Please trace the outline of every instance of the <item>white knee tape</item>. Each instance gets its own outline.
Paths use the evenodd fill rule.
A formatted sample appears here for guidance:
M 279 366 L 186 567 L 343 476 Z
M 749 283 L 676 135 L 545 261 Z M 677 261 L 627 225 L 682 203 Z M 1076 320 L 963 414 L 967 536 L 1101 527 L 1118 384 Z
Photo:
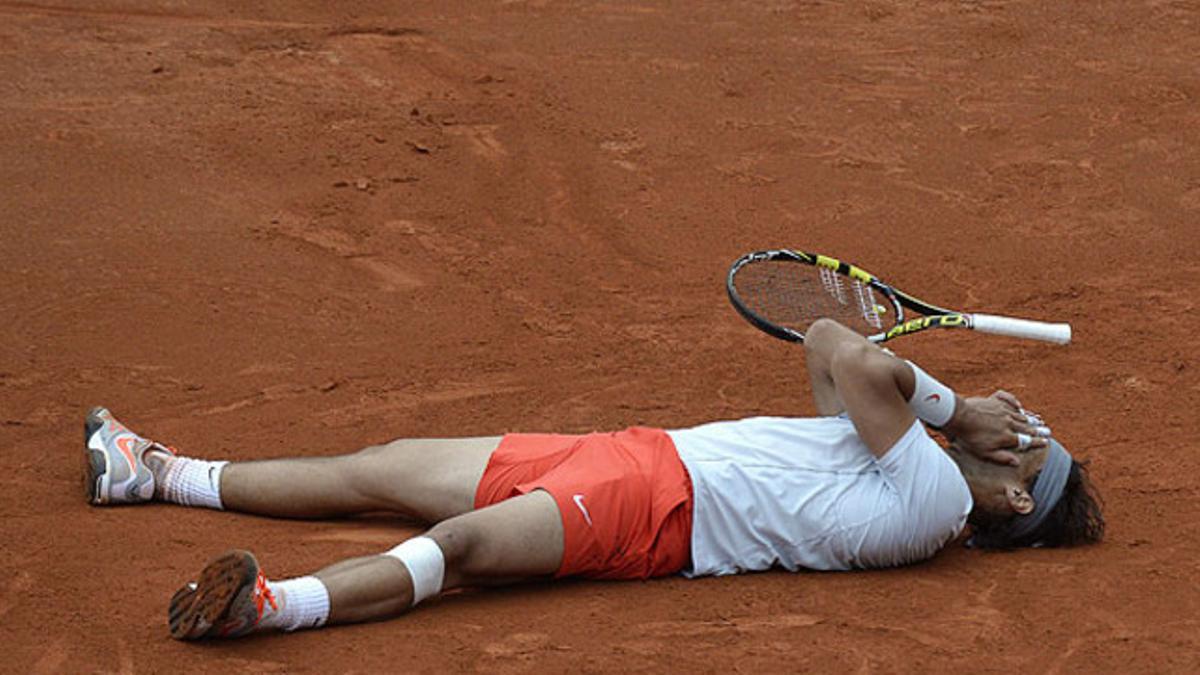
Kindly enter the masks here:
M 951 389 L 926 373 L 914 363 L 908 361 L 915 377 L 914 391 L 909 404 L 916 417 L 936 427 L 943 427 L 952 418 L 956 404 L 956 396 Z
M 388 551 L 385 555 L 391 556 L 401 561 L 408 570 L 413 583 L 413 605 L 440 592 L 443 586 L 445 562 L 443 552 L 435 541 L 429 537 L 419 536 L 408 540 Z

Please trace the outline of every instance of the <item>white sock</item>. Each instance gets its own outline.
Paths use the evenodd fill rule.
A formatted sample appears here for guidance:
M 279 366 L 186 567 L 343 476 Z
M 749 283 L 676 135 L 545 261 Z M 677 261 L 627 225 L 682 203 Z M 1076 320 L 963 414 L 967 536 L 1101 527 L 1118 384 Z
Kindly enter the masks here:
M 265 606 L 263 616 L 258 625 L 258 629 L 274 629 L 286 631 L 320 627 L 327 621 L 330 610 L 330 598 L 325 586 L 316 576 L 306 576 L 277 582 L 267 581 L 267 585 L 275 599 L 277 608 L 273 612 L 269 603 Z
M 197 506 L 223 510 L 220 494 L 220 476 L 227 461 L 209 461 L 180 457 L 172 457 L 167 461 L 161 484 L 161 498 L 166 501 L 186 506 Z

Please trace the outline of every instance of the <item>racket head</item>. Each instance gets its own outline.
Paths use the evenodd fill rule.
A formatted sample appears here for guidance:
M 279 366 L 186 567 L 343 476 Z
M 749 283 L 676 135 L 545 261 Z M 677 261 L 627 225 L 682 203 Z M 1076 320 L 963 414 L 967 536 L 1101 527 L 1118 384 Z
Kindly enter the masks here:
M 876 342 L 885 340 L 888 330 L 904 321 L 903 309 L 892 289 L 861 269 L 827 257 L 795 250 L 781 249 L 752 252 L 733 262 L 726 279 L 727 292 L 734 307 L 748 322 L 773 337 L 794 342 L 803 342 L 805 330 L 819 318 L 831 318 Z

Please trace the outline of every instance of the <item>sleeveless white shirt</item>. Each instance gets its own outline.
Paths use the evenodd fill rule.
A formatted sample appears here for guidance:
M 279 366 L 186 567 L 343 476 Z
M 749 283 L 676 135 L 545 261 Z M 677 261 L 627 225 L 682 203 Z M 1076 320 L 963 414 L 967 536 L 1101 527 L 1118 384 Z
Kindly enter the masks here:
M 917 421 L 882 458 L 876 458 L 862 442 L 848 417 L 808 418 L 759 417 L 668 431 L 691 477 L 694 490 L 691 567 L 683 571 L 685 576 L 720 575 L 771 568 L 831 570 L 896 566 L 928 558 L 961 532 L 973 503 L 968 487 L 957 467 Z

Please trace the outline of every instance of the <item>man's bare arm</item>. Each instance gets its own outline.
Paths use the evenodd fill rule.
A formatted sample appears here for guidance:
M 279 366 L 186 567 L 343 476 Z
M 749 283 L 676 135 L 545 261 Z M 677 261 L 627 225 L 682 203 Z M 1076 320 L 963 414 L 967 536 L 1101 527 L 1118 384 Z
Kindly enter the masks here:
M 804 344 L 806 353 L 806 364 L 817 414 L 828 416 L 837 415 L 845 411 L 845 406 L 837 392 L 832 375 L 832 353 L 835 348 L 833 331 L 822 331 L 818 322 L 813 324 L 813 328 L 818 328 L 817 337 L 812 335 L 811 330 Z
M 859 435 L 875 456 L 884 455 L 911 426 L 915 418 L 907 403 L 914 386 L 914 376 L 907 364 L 885 352 L 860 335 L 829 319 L 823 319 L 813 323 L 806 334 L 805 345 L 817 409 L 822 414 L 848 413 Z
M 860 335 L 831 320 L 824 319 L 813 323 L 806 335 L 805 346 L 815 403 L 820 414 L 829 415 L 848 412 L 864 442 L 878 456 L 882 456 L 907 431 L 915 418 L 909 403 L 915 388 L 915 375 L 911 366 L 874 345 Z M 987 398 L 964 398 L 956 393 L 954 412 L 941 431 L 965 450 L 990 461 L 1002 464 L 1018 464 L 1018 457 L 1009 449 L 1016 448 L 1018 432 L 1034 437 L 1030 450 L 1047 444 L 1020 411 L 1020 404 L 1010 393 L 1000 391 Z

